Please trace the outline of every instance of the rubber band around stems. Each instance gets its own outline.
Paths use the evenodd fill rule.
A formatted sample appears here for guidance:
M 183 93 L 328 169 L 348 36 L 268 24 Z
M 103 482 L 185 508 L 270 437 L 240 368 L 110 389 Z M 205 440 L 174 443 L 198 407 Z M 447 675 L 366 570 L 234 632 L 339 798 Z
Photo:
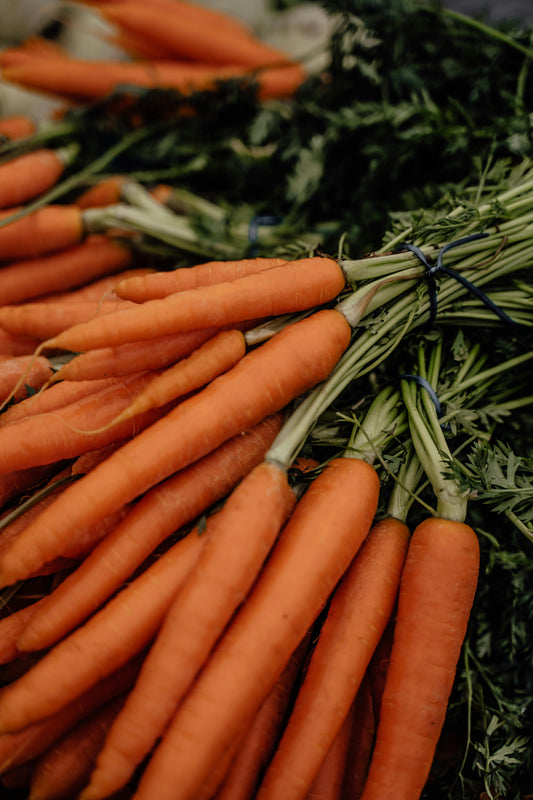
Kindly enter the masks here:
M 248 231 L 248 240 L 250 247 L 250 256 L 254 257 L 257 253 L 258 248 L 257 247 L 259 236 L 259 226 L 275 226 L 281 223 L 282 219 L 276 215 L 254 215 L 250 221 Z
M 438 420 L 443 416 L 443 410 L 437 394 L 435 390 L 428 380 L 419 375 L 413 374 L 400 374 L 400 380 L 405 379 L 414 381 L 427 392 L 434 405 Z M 446 431 L 450 429 L 449 423 L 445 423 L 441 424 L 441 428 Z
M 426 279 L 428 287 L 430 308 L 429 325 L 434 324 L 437 315 L 438 290 L 434 274 L 441 272 L 454 279 L 460 283 L 471 292 L 492 311 L 498 317 L 504 322 L 519 328 L 524 327 L 521 323 L 515 321 L 500 308 L 480 289 L 462 275 L 451 268 L 443 264 L 443 257 L 446 252 L 453 248 L 481 238 L 485 238 L 490 234 L 484 233 L 476 233 L 453 241 L 443 246 L 438 253 L 435 263 L 431 264 L 419 247 L 407 242 L 400 243 L 396 248 L 399 253 L 406 250 L 413 252 L 426 268 Z

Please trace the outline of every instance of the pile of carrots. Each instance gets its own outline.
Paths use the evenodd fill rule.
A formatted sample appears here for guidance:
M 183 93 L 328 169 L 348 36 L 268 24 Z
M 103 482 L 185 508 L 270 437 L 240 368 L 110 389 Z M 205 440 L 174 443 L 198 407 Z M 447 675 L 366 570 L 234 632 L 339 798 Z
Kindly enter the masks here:
M 303 66 L 280 50 L 263 42 L 248 26 L 229 15 L 183 0 L 158 0 L 148 3 L 137 0 L 82 0 L 109 24 L 112 38 L 124 53 L 124 58 L 111 61 L 81 60 L 38 38 L 32 38 L 20 45 L 5 49 L 0 55 L 0 64 L 3 80 L 36 91 L 59 97 L 71 104 L 98 100 L 120 85 L 175 88 L 183 93 L 214 88 L 222 81 L 235 80 L 257 84 L 260 98 L 290 97 L 305 79 L 306 72 Z
M 13 590 L 14 605 L 0 620 L 1 660 L 6 671 L 0 697 L 0 771 L 6 787 L 27 786 L 31 800 L 62 798 L 273 798 L 349 797 L 414 799 L 422 793 L 434 756 L 475 591 L 479 564 L 477 536 L 462 520 L 429 519 L 413 532 L 394 514 L 376 522 L 381 483 L 372 458 L 354 457 L 350 449 L 324 464 L 295 459 L 290 434 L 293 403 L 313 389 L 320 392 L 351 343 L 352 324 L 334 303 L 347 292 L 346 275 L 337 260 L 318 255 L 294 261 L 262 258 L 204 264 L 171 272 L 112 273 L 113 299 L 103 294 L 102 279 L 87 282 L 83 291 L 100 294 L 87 318 L 74 323 L 70 310 L 90 301 L 72 300 L 80 290 L 65 291 L 52 301 L 13 302 L 0 309 L 0 322 L 12 338 L 36 343 L 31 362 L 73 355 L 24 399 L 15 396 L 28 372 L 5 394 L 0 429 L 5 514 L 0 539 L 0 584 Z M 282 319 L 296 313 L 264 340 L 253 336 L 266 320 Z M 25 490 L 32 502 L 9 506 Z M 428 606 L 428 580 L 439 600 Z M 439 672 L 426 669 L 429 651 Z M 30 594 L 46 578 L 47 590 Z

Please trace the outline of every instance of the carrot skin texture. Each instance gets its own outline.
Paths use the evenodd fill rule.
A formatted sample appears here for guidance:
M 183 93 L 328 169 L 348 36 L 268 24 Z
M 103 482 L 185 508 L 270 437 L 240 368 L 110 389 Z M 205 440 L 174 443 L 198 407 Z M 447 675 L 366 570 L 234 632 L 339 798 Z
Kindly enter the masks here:
M 19 219 L 12 221 L 0 228 L 0 260 L 11 260 L 17 258 L 30 258 L 78 244 L 83 239 L 84 233 L 81 209 L 71 205 L 48 205 Z M 4 219 L 20 209 L 16 207 L 7 211 L 3 210 L 0 219 Z
M 68 800 L 73 797 L 83 788 L 89 775 L 96 756 L 104 741 L 108 730 L 123 704 L 125 696 L 119 696 L 94 712 L 75 727 L 38 759 L 33 768 L 30 785 L 30 800 Z
M 40 391 L 7 408 L 0 416 L 0 426 L 6 425 L 31 416 L 55 411 L 70 404 L 76 402 L 89 395 L 113 385 L 116 379 L 110 378 L 74 382 L 63 381 L 52 386 L 48 386 L 46 391 Z
M 43 720 L 14 733 L 0 734 L 0 775 L 40 756 L 56 741 L 81 720 L 105 703 L 121 693 L 130 689 L 138 673 L 141 658 L 132 660 L 123 667 L 94 685 L 79 697 L 63 706 L 60 710 Z
M 61 157 L 56 151 L 46 148 L 41 148 L 34 151 L 20 155 L 0 165 L 0 208 L 7 208 L 22 204 L 40 195 L 56 183 L 65 170 L 65 163 Z
M 365 462 L 354 459 L 336 459 L 331 462 L 310 486 L 291 516 L 250 594 L 212 654 L 209 661 L 179 708 L 141 777 L 135 800 L 153 797 L 156 789 L 160 800 L 191 800 L 233 740 L 245 731 L 281 673 L 289 657 L 308 630 L 368 533 L 377 507 L 379 488 L 377 473 Z
M 197 561 L 205 540 L 194 532 L 179 542 L 127 586 L 86 623 L 53 648 L 23 676 L 0 691 L 0 730 L 14 732 L 43 719 L 80 695 L 98 681 L 115 671 L 145 647 L 155 634 L 169 606 L 189 572 Z M 58 669 L 62 677 L 61 682 L 53 679 Z
M 32 118 L 22 115 L 15 115 L 0 119 L 0 137 L 4 137 L 6 140 L 11 141 L 24 138 L 34 133 L 36 129 L 36 124 Z
M 162 626 L 146 658 L 137 682 L 109 734 L 86 793 L 92 797 L 105 797 L 124 786 L 162 733 L 237 607 L 244 599 L 261 568 L 282 526 L 294 507 L 295 497 L 288 484 L 286 472 L 275 465 L 264 462 L 253 469 L 234 490 L 219 513 L 207 522 L 207 541 L 194 569 L 185 581 L 174 603 L 170 606 Z
M 443 723 L 459 657 L 475 593 L 479 569 L 479 544 L 475 532 L 467 525 L 461 522 L 438 519 L 428 519 L 419 524 L 413 533 L 402 577 L 394 636 L 374 748 L 362 800 L 417 800 L 421 794 L 428 776 Z
M 341 795 L 341 800 L 360 800 L 367 774 L 375 735 L 376 723 L 368 673 L 361 683 L 353 704 L 352 723 L 349 738 L 347 755 Z
M 106 537 L 73 573 L 69 576 L 49 595 L 43 598 L 43 608 L 33 616 L 18 639 L 18 647 L 22 650 L 37 650 L 46 648 L 61 638 L 95 611 L 143 562 L 162 541 L 184 525 L 189 523 L 226 495 L 248 471 L 261 461 L 281 427 L 281 414 L 266 419 L 246 434 L 241 434 L 225 443 L 212 453 L 157 486 L 143 497 L 120 524 Z
M 131 278 L 118 283 L 115 291 L 120 298 L 140 303 L 153 299 L 160 299 L 174 293 L 232 280 L 282 265 L 287 262 L 280 258 L 259 258 L 245 259 L 234 261 L 211 261 L 188 268 L 182 268 L 170 271 L 153 273 L 149 276 Z
M 41 356 L 35 358 L 29 356 L 14 356 L 0 363 L 0 401 L 5 401 L 15 389 L 14 400 L 20 400 L 28 396 L 28 386 L 38 390 L 52 375 L 52 369 L 47 359 Z
M 16 303 L 50 293 L 74 288 L 111 272 L 117 272 L 130 264 L 132 260 L 131 250 L 116 243 L 108 237 L 95 234 L 90 236 L 83 242 L 53 253 L 49 253 L 39 257 L 18 260 L 3 266 L 0 272 L 0 305 Z
M 352 330 L 344 317 L 334 310 L 322 310 L 284 329 L 258 348 L 249 352 L 230 370 L 217 378 L 197 394 L 186 399 L 166 415 L 116 451 L 112 456 L 66 490 L 54 506 L 44 512 L 26 531 L 24 547 L 13 548 L 0 562 L 0 585 L 13 582 L 40 563 L 60 555 L 64 540 L 80 525 L 94 524 L 98 519 L 119 508 L 173 473 L 212 451 L 226 440 L 251 428 L 266 417 L 283 409 L 289 402 L 326 378 L 349 344 Z M 160 449 L 165 448 L 168 457 L 161 459 Z
M 344 288 L 345 276 L 337 262 L 328 258 L 316 257 L 292 262 L 232 281 L 177 293 L 162 299 L 152 300 L 129 309 L 127 313 L 75 326 L 45 343 L 50 347 L 79 351 L 183 331 L 199 329 L 210 326 L 223 327 L 247 320 L 279 315 L 284 313 L 308 309 L 334 299 Z
M 332 743 L 308 792 L 305 796 L 306 800 L 340 800 L 349 745 L 349 738 L 353 715 L 353 705 L 342 722 Z
M 374 651 L 392 613 L 409 540 L 409 530 L 405 524 L 395 519 L 387 519 L 379 522 L 373 527 L 333 595 L 331 604 L 283 735 L 257 794 L 258 800 L 273 800 L 283 794 L 284 800 L 303 800 L 310 791 L 314 780 L 353 702 Z
M 116 314 L 132 306 L 127 300 L 104 300 L 72 302 L 38 300 L 22 304 L 4 306 L 0 308 L 0 325 L 6 330 L 14 334 L 37 338 L 41 341 L 60 334 L 73 326 L 111 314 Z
M 68 380 L 73 381 L 98 379 L 104 377 L 116 376 L 118 377 L 140 371 L 167 367 L 191 353 L 218 332 L 218 328 L 208 328 L 184 333 L 173 334 L 144 341 L 136 341 L 113 347 L 105 347 L 79 354 L 60 368 L 53 378 L 54 381 Z
M 278 741 L 292 693 L 310 645 L 310 636 L 307 635 L 292 655 L 278 680 L 261 706 L 238 748 L 237 752 L 223 781 L 214 797 L 214 800 L 253 800 L 260 776 L 270 759 Z

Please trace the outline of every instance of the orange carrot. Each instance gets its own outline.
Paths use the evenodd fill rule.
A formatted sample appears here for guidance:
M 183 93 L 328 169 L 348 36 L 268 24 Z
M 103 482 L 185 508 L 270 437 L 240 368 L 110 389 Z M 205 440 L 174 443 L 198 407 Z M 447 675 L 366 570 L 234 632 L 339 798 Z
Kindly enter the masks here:
M 82 239 L 84 234 L 81 209 L 73 205 L 56 205 L 50 204 L 31 213 L 19 219 L 11 221 L 0 228 L 0 260 L 12 260 L 16 258 L 31 258 L 78 244 Z M 4 220 L 21 209 L 16 207 L 0 213 L 0 220 Z
M 253 800 L 260 777 L 272 755 L 280 735 L 292 694 L 310 645 L 309 633 L 293 653 L 278 680 L 261 706 L 243 740 L 238 746 L 236 755 L 222 784 L 215 795 L 215 800 Z
M 219 329 L 211 327 L 194 331 L 167 335 L 148 340 L 128 343 L 114 347 L 99 348 L 77 355 L 61 367 L 53 376 L 52 381 L 66 381 L 95 380 L 103 377 L 114 376 L 120 377 L 145 370 L 153 370 L 169 367 L 180 359 L 191 354 L 197 348 L 216 334 Z
M 379 719 L 382 700 L 392 645 L 395 620 L 395 615 L 394 613 L 384 631 L 370 662 L 368 672 L 368 681 L 375 721 L 376 725 Z
M 230 496 L 220 512 L 207 522 L 208 539 L 195 568 L 185 581 L 175 601 L 170 607 L 160 630 L 146 658 L 135 686 L 112 727 L 97 761 L 97 767 L 91 778 L 91 793 L 93 797 L 106 797 L 125 785 L 161 735 L 231 617 L 252 586 L 282 526 L 294 507 L 295 497 L 288 485 L 286 471 L 264 461 L 248 474 Z
M 292 262 L 232 281 L 177 293 L 162 299 L 152 300 L 118 314 L 73 327 L 44 343 L 46 347 L 80 351 L 182 331 L 193 330 L 213 325 L 223 327 L 246 320 L 272 316 L 308 309 L 334 299 L 345 286 L 344 273 L 336 261 L 321 256 Z
M 374 526 L 333 596 L 329 610 L 282 738 L 257 794 L 258 800 L 268 800 L 279 797 L 282 786 L 284 800 L 305 799 L 351 705 L 382 633 L 393 610 L 408 543 L 409 530 L 403 522 L 389 517 Z
M 24 535 L 0 562 L 0 584 L 4 585 L 20 578 L 30 569 L 61 554 L 62 545 L 77 525 L 90 525 L 133 499 L 176 471 L 194 462 L 237 434 L 249 429 L 267 416 L 281 410 L 291 401 L 325 379 L 348 346 L 352 330 L 343 315 L 332 309 L 324 309 L 285 328 L 259 347 L 249 352 L 230 370 L 217 378 L 194 396 L 186 399 L 162 418 L 128 442 L 90 473 L 74 484 L 26 530 Z
M 104 299 L 103 301 L 84 301 L 64 303 L 60 300 L 56 301 L 49 301 L 31 302 L 15 305 L 6 305 L 0 308 L 0 324 L 4 329 L 13 334 L 34 337 L 42 340 L 59 335 L 68 328 L 109 314 L 118 313 L 133 306 L 129 301 Z
M 35 350 L 40 343 L 38 339 L 30 337 L 17 336 L 9 333 L 0 327 L 0 348 L 2 353 L 12 356 L 29 355 L 33 354 Z
M 115 242 L 107 236 L 92 234 L 82 244 L 77 244 L 60 251 L 29 259 L 20 259 L 9 264 L 5 264 L 0 271 L 0 306 L 19 302 L 57 291 L 69 290 L 87 283 L 110 273 L 117 273 L 131 263 L 132 257 L 130 249 Z
M 170 15 L 157 7 L 130 2 L 117 4 L 106 4 L 100 10 L 105 19 L 126 32 L 142 37 L 153 45 L 157 45 L 177 59 L 188 59 L 205 63 L 223 65 L 240 65 L 250 68 L 256 68 L 278 63 L 289 63 L 289 57 L 279 49 L 267 45 L 247 32 L 229 31 L 222 25 L 212 25 L 207 27 L 204 22 L 194 19 L 191 15 L 181 14 Z
M 0 415 L 0 425 L 5 425 L 30 416 L 55 411 L 65 406 L 76 402 L 89 395 L 115 384 L 118 380 L 112 377 L 92 380 L 80 381 L 63 381 L 37 392 L 9 407 Z
M 36 487 L 56 474 L 65 465 L 53 463 L 54 464 L 31 468 L 26 470 L 8 473 L 4 475 L 0 474 L 0 508 L 6 506 L 8 502 L 18 497 L 23 493 Z
M 52 375 L 52 369 L 48 360 L 40 356 L 36 357 L 30 356 L 14 356 L 0 363 L 0 401 L 4 401 L 14 393 L 13 397 L 17 401 L 27 397 L 31 390 L 39 389 Z
M 212 261 L 189 268 L 182 268 L 164 272 L 156 272 L 149 275 L 128 279 L 117 284 L 115 288 L 116 294 L 121 298 L 139 303 L 148 300 L 166 297 L 170 294 L 203 286 L 229 281 L 274 267 L 283 265 L 286 261 L 280 258 L 259 258 L 245 259 L 234 261 Z
M 30 785 L 33 768 L 33 763 L 27 763 L 0 776 L 0 781 L 3 787 L 10 790 L 15 790 L 26 789 Z
M 56 741 L 77 723 L 105 703 L 131 687 L 138 673 L 141 657 L 131 661 L 111 675 L 101 680 L 73 701 L 67 704 L 54 714 L 39 722 L 29 726 L 18 732 L 0 734 L 0 774 L 7 772 L 40 756 Z
M 17 156 L 0 164 L 0 208 L 8 208 L 22 204 L 38 196 L 55 185 L 65 170 L 67 162 L 63 151 L 46 148 L 39 149 Z
M 276 415 L 265 420 L 246 434 L 241 434 L 225 443 L 212 453 L 173 476 L 146 494 L 125 518 L 98 546 L 77 569 L 60 584 L 45 600 L 42 611 L 34 615 L 19 639 L 18 646 L 23 650 L 42 649 L 49 646 L 62 637 L 96 610 L 145 560 L 161 542 L 183 526 L 189 523 L 226 495 L 263 457 L 281 427 L 281 415 Z
M 23 675 L 0 691 L 0 731 L 13 732 L 45 718 L 76 698 L 98 681 L 120 667 L 146 647 L 159 628 L 167 610 L 196 562 L 207 539 L 194 531 L 181 540 L 130 583 L 89 620 L 49 651 Z M 54 680 L 53 676 L 61 673 L 62 681 Z
M 479 568 L 479 544 L 475 532 L 463 522 L 431 517 L 419 524 L 413 533 L 402 577 L 398 601 L 398 609 L 393 642 L 374 748 L 362 800 L 418 800 L 427 779 L 443 723 L 476 588 Z
M 159 408 L 204 386 L 219 375 L 224 373 L 237 363 L 246 353 L 246 343 L 243 333 L 237 330 L 220 331 L 191 354 L 163 372 L 155 375 L 145 388 L 141 390 L 127 407 L 102 427 L 106 430 L 134 417 L 154 409 Z
M 97 754 L 103 743 L 110 726 L 123 704 L 126 695 L 121 695 L 110 701 L 82 721 L 57 742 L 38 759 L 34 766 L 31 777 L 29 799 L 34 800 L 69 800 L 81 790 L 88 779 Z
M 154 373 L 143 373 L 123 379 L 44 416 L 40 414 L 28 416 L 0 428 L 0 446 L 3 456 L 0 466 L 0 473 L 7 473 L 45 464 L 49 464 L 72 458 L 111 442 L 135 436 L 164 414 L 165 409 L 154 408 L 112 424 L 122 411 L 128 408 L 137 394 L 150 385 Z M 92 432 L 94 425 L 97 432 Z
M 342 800 L 358 800 L 361 796 L 365 782 L 373 746 L 375 731 L 375 717 L 368 675 L 365 675 L 359 687 L 353 705 L 352 723 L 349 737 L 347 757 L 341 796 Z
M 27 137 L 34 133 L 36 129 L 36 125 L 33 119 L 24 115 L 14 115 L 10 117 L 5 117 L 0 119 L 0 136 L 9 141 L 20 139 Z
M 64 291 L 53 294 L 49 293 L 42 299 L 46 301 L 55 300 L 60 300 L 64 302 L 80 302 L 100 300 L 114 300 L 118 299 L 114 292 L 114 288 L 117 280 L 126 280 L 133 277 L 141 277 L 151 273 L 155 270 L 149 267 L 133 267 L 117 273 L 107 274 L 97 279 L 87 283 L 77 288 Z
M 102 179 L 95 184 L 84 191 L 75 201 L 80 208 L 104 207 L 108 205 L 119 203 L 121 199 L 121 190 L 124 183 L 127 179 L 125 175 L 117 175 Z
M 308 792 L 305 796 L 306 800 L 340 800 L 349 747 L 349 740 L 354 711 L 353 703 L 341 724 L 333 741 Z
M 17 639 L 20 634 L 30 619 L 44 599 L 44 597 L 15 611 L 0 619 L 0 664 L 5 664 L 15 659 L 19 655 L 19 651 L 17 647 Z
M 204 669 L 180 706 L 142 775 L 137 793 L 138 800 L 154 797 L 154 790 L 160 800 L 194 798 L 199 788 L 234 739 L 250 725 L 257 711 L 281 673 L 286 662 L 315 619 L 368 533 L 378 503 L 379 481 L 376 471 L 364 461 L 349 458 L 332 460 L 312 483 L 295 509 L 246 601 L 223 636 Z M 89 787 L 82 794 L 83 800 L 91 800 L 91 792 Z

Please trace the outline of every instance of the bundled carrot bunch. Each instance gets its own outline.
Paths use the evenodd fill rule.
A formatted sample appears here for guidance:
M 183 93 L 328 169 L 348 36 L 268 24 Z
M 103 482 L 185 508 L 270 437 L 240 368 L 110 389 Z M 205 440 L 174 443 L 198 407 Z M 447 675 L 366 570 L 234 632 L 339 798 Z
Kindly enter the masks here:
M 63 295 L 43 301 L 22 290 L 0 309 L 0 324 L 13 340 L 31 342 L 30 364 L 44 363 L 48 370 L 28 392 L 29 366 L 4 394 L 0 438 L 4 512 L 0 531 L 0 578 L 6 610 L 0 624 L 0 650 L 4 685 L 0 693 L 0 773 L 5 786 L 29 786 L 30 799 L 118 797 L 189 799 L 351 797 L 413 799 L 422 795 L 434 757 L 475 593 L 479 567 L 479 539 L 466 521 L 468 496 L 443 463 L 449 445 L 425 388 L 407 379 L 396 385 L 399 345 L 414 342 L 425 324 L 434 322 L 436 297 L 421 258 L 433 263 L 448 254 L 438 288 L 438 320 L 449 325 L 471 318 L 495 321 L 494 308 L 468 291 L 467 282 L 491 288 L 499 310 L 515 325 L 531 326 L 527 284 L 531 264 L 529 207 L 532 181 L 529 173 L 505 192 L 481 202 L 466 221 L 459 208 L 445 220 L 463 237 L 449 241 L 422 230 L 412 247 L 395 247 L 355 261 L 317 253 L 296 259 L 263 257 L 205 262 L 186 269 L 121 274 L 123 264 L 108 269 L 105 286 L 92 272 L 76 279 L 93 300 L 82 300 L 64 278 Z M 330 436 L 327 458 L 299 461 L 345 392 L 353 397 L 342 418 L 353 430 L 340 445 Z M 470 358 L 447 391 L 450 399 L 460 397 L 474 375 L 481 405 L 499 374 Z M 406 362 L 430 388 L 438 384 L 441 350 L 425 365 L 426 340 L 417 363 Z M 424 481 L 429 481 L 437 503 L 412 525 L 408 513 Z M 384 385 L 360 415 L 358 388 L 370 373 Z M 384 455 L 397 447 L 394 491 L 388 495 Z M 99 235 L 113 248 L 119 218 L 115 212 Z M 524 281 L 510 291 L 500 284 L 518 272 Z M 1 234 L 30 219 L 31 214 L 2 228 Z M 515 364 L 527 363 L 532 353 L 524 352 Z M 380 365 L 392 369 L 385 380 Z
M 206 8 L 184 0 L 159 0 L 147 3 L 136 0 L 96 0 L 87 3 L 111 26 L 113 40 L 130 57 L 121 60 L 107 61 L 80 60 L 37 38 L 3 51 L 0 60 L 3 80 L 31 89 L 60 97 L 69 103 L 89 102 L 102 98 L 118 86 L 157 87 L 172 87 L 183 93 L 216 88 L 218 83 L 230 80 L 258 83 L 260 98 L 287 97 L 293 94 L 306 77 L 305 69 L 282 51 L 265 43 L 245 25 L 230 15 Z

